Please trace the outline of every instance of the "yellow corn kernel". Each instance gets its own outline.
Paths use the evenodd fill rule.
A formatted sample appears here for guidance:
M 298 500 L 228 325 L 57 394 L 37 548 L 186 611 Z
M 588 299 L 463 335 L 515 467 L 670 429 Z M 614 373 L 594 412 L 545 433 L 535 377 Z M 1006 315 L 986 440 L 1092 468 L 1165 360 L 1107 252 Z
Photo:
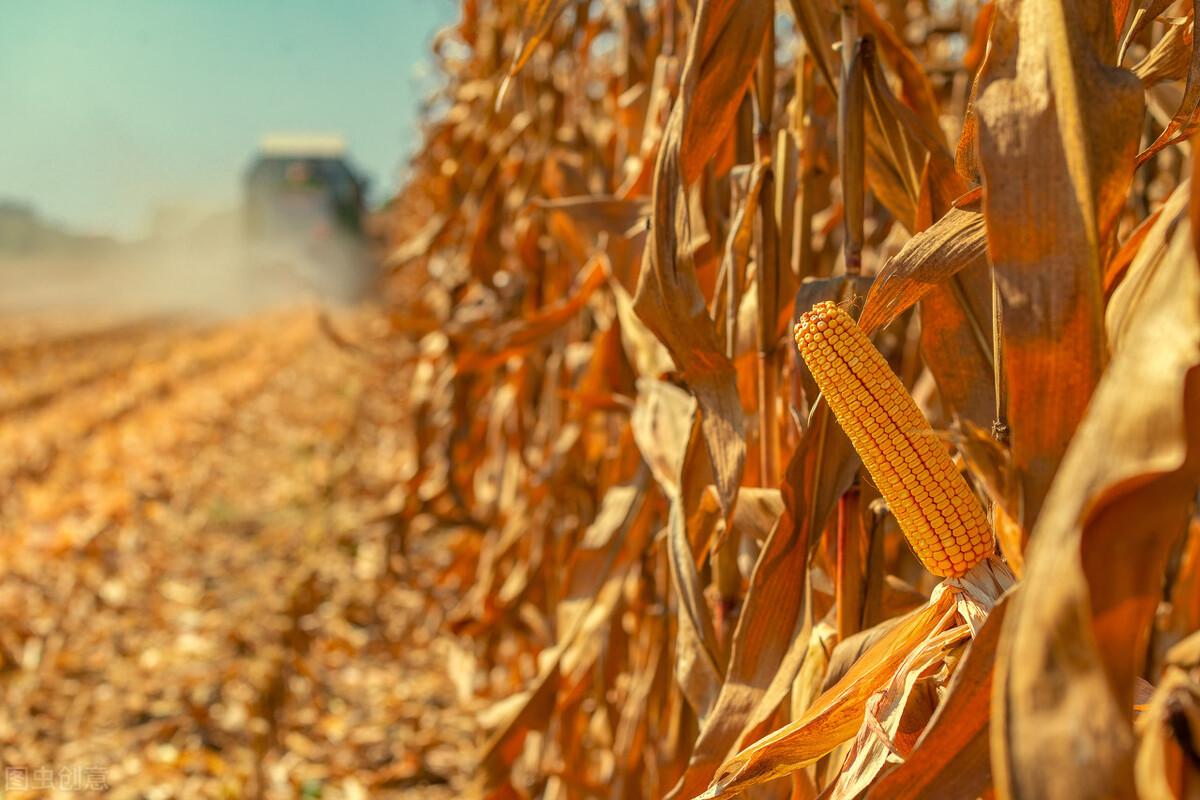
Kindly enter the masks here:
M 929 571 L 940 576 L 961 576 L 993 552 L 992 534 L 982 506 L 898 377 L 851 317 L 831 300 L 818 304 L 802 316 L 794 331 L 797 346 L 836 418 L 848 436 L 899 523 L 914 552 Z

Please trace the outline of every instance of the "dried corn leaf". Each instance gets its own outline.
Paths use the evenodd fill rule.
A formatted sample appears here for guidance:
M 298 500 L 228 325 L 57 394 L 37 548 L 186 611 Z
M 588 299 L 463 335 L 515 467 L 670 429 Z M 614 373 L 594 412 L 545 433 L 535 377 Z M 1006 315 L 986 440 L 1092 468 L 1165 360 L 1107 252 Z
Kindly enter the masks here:
M 1127 197 L 1143 102 L 1141 87 L 1131 74 L 1108 66 L 1116 57 L 1110 10 L 1072 0 L 1032 3 L 998 2 L 989 56 L 981 75 L 976 109 L 980 126 L 979 142 L 989 254 L 1001 295 L 1004 363 L 1008 389 L 1007 416 L 1015 465 L 1021 477 L 1026 525 L 1033 526 L 1065 449 L 1086 407 L 1106 358 L 1101 322 L 1101 265 L 1115 229 L 1115 220 Z
M 845 435 L 834 421 L 826 406 L 821 406 L 793 455 L 783 486 L 785 510 L 758 556 L 735 632 L 726 678 L 708 724 L 701 728 L 685 772 L 669 796 L 676 798 L 693 797 L 706 786 L 729 751 L 766 723 L 789 691 L 793 677 L 802 664 L 809 639 L 808 622 L 801 610 L 808 591 L 806 578 L 809 553 L 839 497 L 850 484 L 859 463 Z
M 697 9 L 695 23 L 689 38 L 689 47 L 681 81 L 680 96 L 674 112 L 680 115 L 679 156 L 683 184 L 688 187 L 698 179 L 703 169 L 729 135 L 742 98 L 750 86 L 766 32 L 773 19 L 771 4 L 739 2 L 735 0 L 701 0 Z
M 670 502 L 666 533 L 672 584 L 679 614 L 675 650 L 675 676 L 701 723 L 705 720 L 715 701 L 724 674 L 711 618 L 706 605 L 687 532 L 682 491 L 683 473 L 696 415 L 696 402 L 688 393 L 670 384 L 641 379 L 632 424 L 635 439 Z
M 938 705 L 940 690 L 944 687 L 957 664 L 970 633 L 967 624 L 961 624 L 932 636 L 912 651 L 896 671 L 890 683 L 871 697 L 866 704 L 865 719 L 830 792 L 830 800 L 844 800 L 862 795 L 888 766 L 909 756 L 920 733 L 925 728 Z
M 1009 599 L 1003 598 L 992 610 L 981 632 L 973 639 L 947 688 L 947 695 L 905 759 L 872 787 L 867 797 L 894 800 L 972 800 L 984 794 L 990 783 L 989 742 L 989 718 L 994 656 Z
M 1188 73 L 1192 58 L 1192 13 L 1187 18 L 1172 21 L 1168 28 L 1167 33 L 1156 42 L 1153 47 L 1132 69 L 1142 82 L 1146 89 L 1150 89 L 1162 83 L 1183 79 Z
M 1162 58 L 1172 66 L 1162 67 L 1157 60 L 1153 62 L 1154 70 L 1149 67 L 1138 73 L 1147 85 L 1152 85 L 1161 73 L 1163 78 L 1176 78 L 1180 63 L 1184 55 L 1188 55 L 1185 90 L 1178 109 L 1166 127 L 1151 145 L 1138 155 L 1137 163 L 1141 164 L 1164 148 L 1189 136 L 1195 131 L 1200 115 L 1200 50 L 1194 46 L 1194 32 L 1196 8 L 1200 3 L 1194 3 L 1186 23 L 1174 27 L 1174 36 L 1166 35 L 1147 59 L 1157 54 L 1161 47 L 1169 54 Z
M 458 359 L 456 367 L 460 373 L 491 367 L 538 344 L 577 316 L 596 290 L 605 284 L 608 278 L 603 259 L 597 258 L 592 260 L 579 285 L 565 298 L 540 310 L 529 318 L 511 321 L 494 330 L 470 332 L 479 344 L 465 351 Z
M 894 258 L 889 260 L 872 285 L 858 323 L 868 335 L 885 326 L 914 305 L 930 291 L 963 269 L 987 264 L 987 234 L 982 213 L 970 210 L 952 209 L 930 227 L 911 238 Z
M 1134 724 L 1139 739 L 1135 767 L 1136 785 L 1140 798 L 1191 798 L 1200 786 L 1200 754 L 1196 749 L 1200 734 L 1200 634 L 1194 633 L 1168 653 L 1166 670 L 1159 685 L 1155 687 L 1144 712 Z
M 741 99 L 749 85 L 762 39 L 771 17 L 768 6 L 738 4 L 725 0 L 704 0 L 698 11 L 697 24 L 690 37 L 680 96 L 671 114 L 654 173 L 653 222 L 648 264 L 640 274 L 634 309 L 661 341 L 665 343 L 699 401 L 703 414 L 702 425 L 723 509 L 731 510 L 744 463 L 743 414 L 737 391 L 735 372 L 719 340 L 696 276 L 696 263 L 679 249 L 679 233 L 691 229 L 687 196 L 690 185 L 729 131 Z
M 1153 22 L 1175 2 L 1175 0 L 1147 0 L 1140 4 L 1128 29 L 1122 39 L 1116 63 L 1123 64 L 1130 44 Z M 1115 29 L 1120 32 L 1122 20 L 1115 23 Z
M 727 760 L 716 774 L 710 787 L 700 797 L 707 800 L 733 796 L 750 787 L 787 774 L 815 761 L 852 737 L 861 725 L 868 698 L 894 676 L 912 652 L 929 638 L 950 625 L 956 613 L 953 592 L 941 591 L 925 607 L 892 630 L 869 649 L 837 684 L 819 696 L 801 718 L 756 742 Z
M 1000 791 L 1048 797 L 1132 796 L 1133 733 L 1130 727 L 1131 701 L 1159 594 L 1167 554 L 1186 527 L 1200 476 L 1200 277 L 1186 211 L 1189 193 L 1181 190 L 1150 233 L 1110 305 L 1108 324 L 1114 357 L 1063 462 L 1028 550 L 1025 586 L 1010 611 L 1000 647 L 993 707 L 993 766 Z M 1138 403 L 1130 403 L 1126 390 L 1138 386 Z M 1078 749 L 1081 721 L 1087 749 Z
M 522 25 L 519 42 L 516 48 L 514 58 L 504 85 L 524 67 L 537 47 L 545 38 L 556 20 L 570 3 L 570 0 L 526 0 L 522 9 Z M 501 98 L 505 94 L 502 87 Z

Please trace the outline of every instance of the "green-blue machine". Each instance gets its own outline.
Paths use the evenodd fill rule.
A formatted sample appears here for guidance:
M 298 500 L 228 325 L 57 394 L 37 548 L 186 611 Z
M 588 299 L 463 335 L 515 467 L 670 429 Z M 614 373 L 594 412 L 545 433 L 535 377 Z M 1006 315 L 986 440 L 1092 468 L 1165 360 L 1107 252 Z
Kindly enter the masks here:
M 365 181 L 350 165 L 341 138 L 330 136 L 277 136 L 265 136 L 245 176 L 245 229 L 252 260 L 259 269 L 265 268 L 277 275 L 291 275 L 317 294 L 338 299 L 352 299 L 366 289 L 369 273 L 363 227 L 365 211 Z

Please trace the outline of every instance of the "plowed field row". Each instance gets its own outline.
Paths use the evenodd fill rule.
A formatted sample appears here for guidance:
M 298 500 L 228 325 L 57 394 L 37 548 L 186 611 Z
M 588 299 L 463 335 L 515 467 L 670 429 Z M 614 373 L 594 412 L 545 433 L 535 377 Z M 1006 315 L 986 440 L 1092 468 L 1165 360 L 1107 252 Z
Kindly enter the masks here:
M 474 742 L 472 719 L 458 710 L 437 625 L 453 599 L 436 582 L 447 558 L 435 539 L 415 542 L 402 560 L 393 556 L 389 518 L 403 502 L 394 489 L 411 456 L 404 415 L 387 387 L 397 379 L 363 357 L 342 351 L 325 337 L 311 312 L 292 312 L 208 327 L 160 326 L 143 331 L 135 362 L 91 382 L 69 383 L 40 407 L 0 416 L 0 468 L 6 488 L 0 524 L 0 755 L 6 766 L 102 773 L 110 789 L 90 795 L 120 798 L 193 797 L 455 797 L 463 794 Z M 89 359 L 113 358 L 131 343 L 118 340 L 80 351 Z M 346 331 L 365 331 L 370 320 L 358 313 L 340 321 Z M 45 796 L 33 790 L 8 797 Z

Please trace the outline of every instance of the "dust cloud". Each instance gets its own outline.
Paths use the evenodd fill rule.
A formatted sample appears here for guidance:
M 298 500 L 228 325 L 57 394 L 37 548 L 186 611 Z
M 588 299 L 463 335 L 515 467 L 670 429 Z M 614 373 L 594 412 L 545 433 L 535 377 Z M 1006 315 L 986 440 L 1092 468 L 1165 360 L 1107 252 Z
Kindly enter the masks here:
M 239 212 L 220 212 L 191 218 L 185 223 L 158 223 L 153 234 L 141 241 L 119 242 L 102 237 L 87 237 L 62 234 L 27 236 L 17 243 L 0 228 L 0 315 L 72 312 L 106 316 L 159 316 L 220 317 L 240 316 L 272 308 L 301 304 L 342 305 L 359 301 L 369 289 L 373 275 L 366 244 L 347 236 L 332 235 L 324 241 L 254 242 L 246 235 L 243 217 Z

